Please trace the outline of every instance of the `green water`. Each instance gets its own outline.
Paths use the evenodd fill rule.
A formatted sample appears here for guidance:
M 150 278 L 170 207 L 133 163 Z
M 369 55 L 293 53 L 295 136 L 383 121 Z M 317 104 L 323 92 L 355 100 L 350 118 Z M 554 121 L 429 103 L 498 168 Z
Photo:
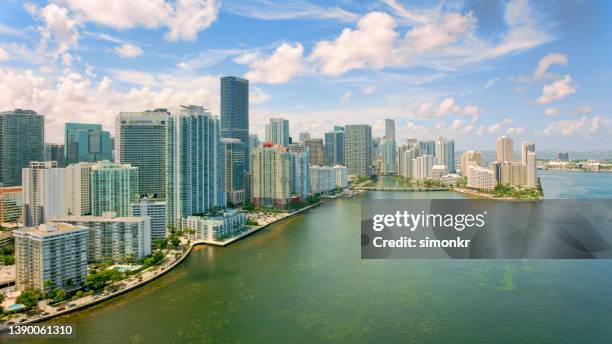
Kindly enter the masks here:
M 209 342 L 232 343 L 322 342 L 481 343 L 610 343 L 612 336 L 612 262 L 602 260 L 574 261 L 548 261 L 381 260 L 369 261 L 360 259 L 360 198 L 327 201 L 322 206 L 272 226 L 265 230 L 225 248 L 205 247 L 192 252 L 183 264 L 167 275 L 137 290 L 97 306 L 55 320 L 76 325 L 77 339 L 66 339 L 65 343 L 204 343 Z M 371 198 L 461 198 L 458 194 L 446 192 L 417 193 L 372 192 L 361 197 Z

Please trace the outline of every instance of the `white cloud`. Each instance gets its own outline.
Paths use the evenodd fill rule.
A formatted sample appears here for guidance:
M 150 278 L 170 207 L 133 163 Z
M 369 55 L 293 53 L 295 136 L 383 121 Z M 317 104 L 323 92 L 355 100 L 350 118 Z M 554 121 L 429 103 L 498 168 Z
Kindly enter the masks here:
M 501 123 L 496 123 L 489 126 L 488 125 L 487 132 L 490 134 L 494 134 L 500 131 L 502 126 Z
M 524 131 L 524 127 L 509 127 L 506 131 L 507 134 L 509 135 L 522 134 Z
M 516 119 L 513 117 L 506 117 L 508 118 L 504 118 L 502 122 L 504 124 L 512 124 L 516 122 Z
M 576 92 L 577 88 L 573 83 L 573 81 L 570 75 L 566 75 L 561 79 L 556 81 L 543 87 L 542 94 L 537 100 L 538 103 L 543 104 L 548 104 L 561 99 Z
M 298 43 L 294 46 L 286 43 L 278 47 L 271 56 L 263 58 L 257 58 L 249 62 L 249 70 L 245 75 L 246 78 L 255 83 L 257 82 L 274 84 L 287 82 L 295 76 L 304 74 L 306 71 L 303 61 L 303 55 L 304 49 L 302 45 Z
M 404 44 L 409 50 L 410 54 L 421 54 L 441 46 L 447 46 L 456 42 L 466 35 L 474 31 L 476 27 L 476 19 L 471 11 L 465 15 L 458 13 L 450 13 L 443 16 L 436 22 L 418 26 L 406 33 L 404 40 Z
M 46 53 L 49 48 L 48 55 L 54 60 L 61 58 L 65 65 L 69 65 L 72 59 L 68 52 L 70 48 L 78 45 L 79 35 L 78 28 L 79 24 L 77 20 L 70 16 L 67 9 L 57 5 L 58 4 L 51 3 L 41 9 L 31 4 L 26 4 L 26 9 L 38 20 L 44 25 L 36 28 L 40 35 L 39 53 Z
M 250 103 L 255 104 L 260 104 L 264 103 L 271 98 L 270 97 L 270 96 L 261 89 L 262 88 L 251 86 L 251 89 L 249 95 L 249 99 Z
M 348 103 L 350 100 L 352 96 L 352 92 L 351 91 L 347 91 L 342 95 L 341 100 L 342 103 Z
M 546 108 L 544 111 L 546 116 L 554 116 L 560 113 L 560 110 L 557 108 Z
M 366 94 L 372 94 L 376 92 L 377 91 L 377 87 L 373 85 L 369 85 L 362 88 L 362 92 Z
M 567 55 L 560 53 L 551 53 L 541 58 L 534 72 L 534 78 L 539 79 L 543 77 L 546 73 L 548 69 L 551 65 L 557 64 L 562 65 L 566 65 L 568 61 Z
M 232 1 L 224 4 L 224 10 L 237 15 L 264 20 L 279 20 L 302 19 L 332 19 L 349 22 L 354 21 L 358 19 L 358 15 L 338 7 L 323 7 L 304 1 L 281 1 L 277 2 L 266 0 L 247 0 L 245 1 Z
M 360 19 L 355 30 L 346 28 L 334 41 L 321 41 L 316 44 L 309 58 L 313 60 L 322 74 L 332 76 L 339 76 L 351 70 L 364 68 L 379 69 L 384 68 L 388 63 L 393 45 L 399 34 L 395 32 L 396 22 L 390 15 L 380 12 L 371 12 Z
M 10 56 L 7 51 L 2 48 L 0 48 L 0 62 L 2 61 L 6 61 L 10 59 Z
M 454 115 L 461 115 L 472 116 L 472 124 L 478 119 L 482 111 L 478 106 L 469 104 L 462 108 L 461 106 L 456 103 L 455 98 L 451 97 L 442 98 L 436 109 L 431 101 L 422 102 L 415 112 L 415 117 L 424 118 L 439 118 Z
M 599 115 L 591 118 L 583 116 L 579 119 L 558 121 L 549 123 L 547 127 L 538 134 L 548 136 L 552 135 L 569 136 L 576 135 L 582 138 L 596 135 L 605 127 L 609 133 L 610 123 L 610 119 L 602 119 Z
M 593 110 L 592 106 L 588 105 L 584 105 L 582 106 L 578 106 L 576 109 L 576 113 L 586 115 L 584 114 L 589 114 L 593 112 Z
M 142 49 L 135 45 L 129 43 L 125 43 L 124 45 L 118 46 L 114 48 L 115 52 L 121 57 L 126 58 L 131 58 L 139 56 L 143 53 Z
M 144 27 L 150 29 L 154 29 L 167 26 L 168 30 L 164 38 L 171 41 L 184 40 L 192 41 L 197 39 L 197 34 L 211 25 L 217 18 L 219 10 L 219 3 L 215 0 L 179 0 L 172 2 L 161 0 L 131 0 L 127 1 L 121 0 L 91 1 L 87 0 L 57 0 L 72 10 L 85 20 L 116 29 L 130 29 L 136 27 Z

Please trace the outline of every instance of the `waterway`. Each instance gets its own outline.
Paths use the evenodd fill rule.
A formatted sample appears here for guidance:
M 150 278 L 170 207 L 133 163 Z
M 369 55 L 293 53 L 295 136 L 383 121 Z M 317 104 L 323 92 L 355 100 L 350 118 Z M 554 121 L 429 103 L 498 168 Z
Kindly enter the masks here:
M 360 201 L 374 198 L 464 198 L 460 194 L 448 192 L 370 192 L 351 199 L 326 200 L 324 205 L 271 226 L 255 235 L 226 247 L 202 247 L 195 249 L 182 265 L 167 275 L 137 290 L 86 310 L 58 318 L 56 322 L 76 324 L 77 339 L 65 339 L 65 343 L 269 343 L 288 342 L 305 343 L 332 342 L 471 343 L 475 342 L 534 343 L 609 343 L 612 336 L 612 261 L 600 260 L 360 260 Z M 546 197 L 587 198 L 597 195 L 601 198 L 612 198 L 612 174 L 585 174 L 543 171 L 541 175 Z

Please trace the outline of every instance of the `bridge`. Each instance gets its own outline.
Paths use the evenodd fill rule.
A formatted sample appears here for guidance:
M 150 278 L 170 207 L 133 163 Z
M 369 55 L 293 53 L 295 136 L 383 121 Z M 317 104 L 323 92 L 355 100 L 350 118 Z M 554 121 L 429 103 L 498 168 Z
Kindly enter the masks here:
M 358 190 L 375 191 L 396 191 L 411 192 L 434 191 L 449 191 L 449 188 L 433 187 L 402 187 L 396 186 L 392 187 L 374 186 L 360 186 L 353 188 Z

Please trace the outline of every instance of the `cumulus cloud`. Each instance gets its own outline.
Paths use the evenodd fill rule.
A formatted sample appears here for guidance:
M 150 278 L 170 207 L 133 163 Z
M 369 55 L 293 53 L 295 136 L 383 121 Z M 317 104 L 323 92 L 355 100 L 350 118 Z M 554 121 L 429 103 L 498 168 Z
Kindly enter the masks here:
M 7 51 L 2 48 L 0 48 L 0 61 L 6 61 L 10 59 L 10 57 Z
M 502 127 L 501 123 L 496 123 L 487 127 L 487 132 L 490 134 L 494 134 L 500 131 Z
M 560 110 L 557 108 L 546 108 L 544 111 L 546 116 L 554 116 L 560 113 Z
M 446 46 L 456 42 L 468 34 L 475 30 L 477 21 L 472 12 L 464 14 L 454 12 L 443 15 L 438 21 L 415 27 L 406 33 L 403 43 L 408 50 L 408 53 L 415 54 L 421 54 L 441 46 Z
M 126 58 L 131 58 L 139 56 L 143 53 L 142 49 L 135 45 L 129 43 L 125 43 L 124 45 L 118 46 L 114 48 L 115 52 L 121 57 Z
M 242 62 L 248 62 L 249 70 L 245 75 L 246 78 L 255 83 L 257 82 L 275 84 L 287 82 L 295 76 L 305 74 L 306 68 L 303 62 L 304 47 L 300 44 L 292 45 L 285 42 L 275 50 L 273 54 L 268 57 L 258 57 L 246 59 L 242 57 Z
M 539 79 L 543 77 L 546 73 L 549 67 L 554 64 L 565 65 L 568 63 L 568 59 L 566 55 L 561 53 L 551 53 L 541 58 L 535 70 L 533 75 L 535 79 Z
M 579 119 L 558 121 L 549 123 L 547 127 L 542 131 L 539 134 L 546 136 L 553 135 L 569 136 L 578 135 L 586 137 L 598 134 L 604 126 L 609 128 L 609 120 L 604 120 L 599 115 L 591 118 L 583 116 Z
M 462 107 L 456 103 L 455 98 L 451 97 L 446 97 L 441 100 L 436 108 L 433 103 L 429 101 L 422 102 L 416 111 L 416 117 L 425 118 L 445 117 L 452 115 L 462 115 L 471 116 L 475 119 L 477 119 L 483 111 L 478 106 L 469 104 L 464 107 Z
M 506 132 L 508 135 L 521 134 L 524 132 L 524 127 L 509 127 L 506 131 Z
M 565 75 L 563 78 L 550 84 L 548 84 L 543 87 L 542 94 L 536 101 L 540 104 L 548 104 L 561 99 L 576 92 L 577 88 L 574 84 L 572 79 L 570 75 Z
M 583 115 L 592 113 L 593 111 L 593 110 L 592 106 L 588 105 L 583 105 L 577 107 L 575 112 L 579 114 L 583 114 Z
M 79 22 L 70 15 L 67 9 L 56 4 L 52 3 L 44 7 L 40 8 L 32 4 L 26 4 L 26 10 L 43 25 L 36 28 L 40 35 L 39 53 L 47 53 L 54 60 L 61 58 L 64 65 L 69 65 L 73 57 L 68 52 L 70 48 L 76 46 L 80 37 L 78 32 Z

